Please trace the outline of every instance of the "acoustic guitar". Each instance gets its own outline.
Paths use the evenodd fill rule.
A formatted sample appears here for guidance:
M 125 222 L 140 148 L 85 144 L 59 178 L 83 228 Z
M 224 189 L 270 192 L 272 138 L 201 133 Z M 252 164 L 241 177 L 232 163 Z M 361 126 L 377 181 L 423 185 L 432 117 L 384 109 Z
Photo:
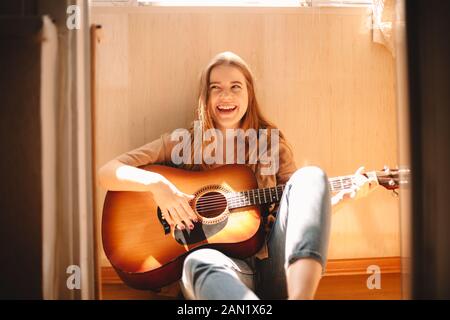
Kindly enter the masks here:
M 141 168 L 163 175 L 181 191 L 196 196 L 189 202 L 199 219 L 192 230 L 180 230 L 173 228 L 165 221 L 150 192 L 108 191 L 104 203 L 102 219 L 102 238 L 104 250 L 111 264 L 124 283 L 136 289 L 155 290 L 180 279 L 185 256 L 193 250 L 210 246 L 236 258 L 246 258 L 258 252 L 265 240 L 260 206 L 280 202 L 285 185 L 281 185 L 271 188 L 258 189 L 257 182 L 254 174 L 248 166 L 234 164 L 203 171 L 190 171 L 159 165 L 150 165 Z M 396 189 L 401 182 L 399 170 L 386 169 L 365 173 L 369 180 L 392 190 Z M 352 187 L 353 175 L 329 178 L 331 193 Z

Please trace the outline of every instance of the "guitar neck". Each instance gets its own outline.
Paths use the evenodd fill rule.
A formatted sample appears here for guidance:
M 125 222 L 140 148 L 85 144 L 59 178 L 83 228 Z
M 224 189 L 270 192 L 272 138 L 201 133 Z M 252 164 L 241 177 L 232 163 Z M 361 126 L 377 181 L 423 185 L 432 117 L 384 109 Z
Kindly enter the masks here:
M 231 209 L 254 205 L 260 205 L 267 204 L 276 203 L 280 201 L 285 187 L 285 185 L 279 185 L 274 187 L 259 189 L 253 189 L 245 191 L 231 193 L 227 195 L 228 207 Z
M 245 191 L 231 193 L 227 195 L 228 207 L 231 209 L 255 205 L 271 204 L 280 202 L 285 186 L 284 184 L 273 187 L 258 189 L 253 189 Z M 347 175 L 349 176 L 344 176 L 329 178 L 329 186 L 331 192 L 338 192 L 346 189 L 350 189 L 354 182 L 354 175 Z M 375 172 L 368 172 L 366 174 L 370 181 L 377 181 L 377 176 Z

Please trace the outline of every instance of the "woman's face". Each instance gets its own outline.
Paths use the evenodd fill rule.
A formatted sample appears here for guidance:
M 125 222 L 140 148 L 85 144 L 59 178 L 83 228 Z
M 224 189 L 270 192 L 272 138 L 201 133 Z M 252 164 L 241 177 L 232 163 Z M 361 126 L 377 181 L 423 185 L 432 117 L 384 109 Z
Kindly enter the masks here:
M 246 112 L 248 107 L 248 92 L 245 78 L 239 69 L 233 66 L 225 65 L 218 65 L 212 69 L 210 74 L 209 97 L 208 106 L 216 127 L 218 129 L 223 130 L 229 128 L 239 128 L 240 124 L 240 121 Z

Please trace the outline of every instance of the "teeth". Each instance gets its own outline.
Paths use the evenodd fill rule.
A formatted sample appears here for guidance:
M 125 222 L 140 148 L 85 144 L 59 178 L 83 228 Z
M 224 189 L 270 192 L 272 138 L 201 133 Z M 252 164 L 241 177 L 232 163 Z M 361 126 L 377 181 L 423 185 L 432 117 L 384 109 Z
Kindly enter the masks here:
M 221 105 L 217 107 L 221 110 L 228 110 L 233 109 L 236 107 L 232 105 Z

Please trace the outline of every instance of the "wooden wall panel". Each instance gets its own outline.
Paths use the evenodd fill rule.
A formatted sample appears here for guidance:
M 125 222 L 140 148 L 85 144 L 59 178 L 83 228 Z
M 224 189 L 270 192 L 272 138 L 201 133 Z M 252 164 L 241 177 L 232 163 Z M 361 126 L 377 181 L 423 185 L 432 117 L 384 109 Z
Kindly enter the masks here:
M 364 8 L 176 8 L 147 7 L 119 8 L 97 7 L 92 10 L 93 23 L 102 25 L 97 44 L 96 68 L 95 141 L 96 149 L 95 168 L 99 167 L 115 156 L 157 138 L 161 133 L 188 126 L 193 119 L 200 71 L 216 53 L 227 50 L 236 52 L 249 63 L 256 77 L 257 94 L 263 110 L 285 133 L 294 148 L 297 165 L 319 165 L 331 176 L 349 174 L 364 164 L 368 170 L 381 169 L 384 164 L 395 166 L 397 162 L 397 125 L 395 101 L 395 62 L 387 49 L 371 41 L 370 17 Z M 332 230 L 329 257 L 333 259 L 399 256 L 399 221 L 398 200 L 385 190 L 375 190 L 368 198 L 355 201 L 333 214 Z M 97 217 L 100 219 L 105 190 L 99 189 L 97 193 Z M 103 255 L 102 265 L 108 264 Z

